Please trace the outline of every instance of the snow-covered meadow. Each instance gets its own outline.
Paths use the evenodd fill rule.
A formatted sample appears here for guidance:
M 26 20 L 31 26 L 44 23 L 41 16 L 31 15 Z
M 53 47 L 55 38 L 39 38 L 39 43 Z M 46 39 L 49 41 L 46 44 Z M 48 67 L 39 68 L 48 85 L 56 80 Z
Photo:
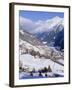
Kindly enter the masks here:
M 40 58 L 42 59 L 38 58 L 35 58 L 35 57 L 28 54 L 23 54 L 25 55 L 21 55 L 20 59 L 22 63 L 22 68 L 23 68 L 27 71 L 20 72 L 20 77 L 18 77 L 22 79 L 23 78 L 34 78 L 38 77 L 36 78 L 42 77 L 40 78 L 45 77 L 46 77 L 45 74 L 47 73 L 47 77 L 56 77 L 54 76 L 57 75 L 61 77 L 65 76 L 64 75 L 64 67 L 56 63 L 49 59 Z M 49 64 L 52 71 L 51 72 L 42 73 L 42 76 L 39 76 L 39 72 L 37 72 L 45 67 L 48 68 Z M 34 67 L 35 71 L 35 73 L 34 71 L 32 76 L 29 72 L 33 70 Z M 63 62 L 63 60 L 58 60 L 61 61 Z

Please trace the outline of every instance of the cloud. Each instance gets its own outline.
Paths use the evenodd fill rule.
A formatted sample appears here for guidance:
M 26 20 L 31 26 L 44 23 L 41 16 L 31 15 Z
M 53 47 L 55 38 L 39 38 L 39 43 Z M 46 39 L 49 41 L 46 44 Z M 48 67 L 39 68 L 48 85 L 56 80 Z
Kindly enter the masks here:
M 28 31 L 32 31 L 34 28 L 34 23 L 29 19 L 22 17 L 20 17 L 20 29 L 27 30 Z
M 52 27 L 53 29 L 53 26 L 57 25 L 59 23 L 63 22 L 63 18 L 57 17 L 57 16 L 49 20 L 42 21 L 42 20 L 35 21 L 35 22 L 27 18 L 21 17 L 20 15 L 20 29 L 25 30 L 31 33 L 34 33 L 47 31 L 51 29 Z

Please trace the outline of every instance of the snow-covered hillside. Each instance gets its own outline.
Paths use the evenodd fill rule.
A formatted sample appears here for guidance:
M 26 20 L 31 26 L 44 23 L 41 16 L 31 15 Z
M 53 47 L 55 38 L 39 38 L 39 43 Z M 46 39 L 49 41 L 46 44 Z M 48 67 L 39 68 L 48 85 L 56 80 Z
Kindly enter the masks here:
M 20 31 L 20 38 L 19 43 L 20 41 L 19 45 L 20 51 L 20 61 L 19 65 L 20 69 L 20 78 L 25 77 L 29 77 L 31 74 L 33 77 L 33 74 L 38 75 L 39 72 L 39 75 L 43 74 L 42 69 L 47 68 L 50 66 L 50 67 L 52 71 L 51 71 L 49 74 L 47 70 L 46 74 L 44 71 L 44 76 L 48 76 L 52 75 L 51 76 L 53 75 L 55 77 L 54 75 L 57 74 L 62 76 L 64 75 L 64 71 L 62 70 L 64 70 L 64 66 L 63 53 L 62 53 L 58 51 L 53 47 L 48 47 L 48 46 L 43 44 L 31 34 L 23 31 Z M 34 73 L 33 71 L 34 69 Z
M 22 67 L 25 70 L 24 72 L 20 72 L 20 78 L 28 77 L 25 75 L 25 72 L 26 74 L 29 74 L 30 77 L 30 73 L 29 72 L 31 72 L 33 69 L 35 69 L 35 72 L 33 73 L 34 76 L 37 76 L 38 75 L 38 71 L 44 68 L 48 68 L 50 64 L 50 68 L 51 68 L 52 72 L 47 72 L 48 77 L 54 77 L 54 74 L 58 74 L 59 76 L 64 76 L 64 67 L 54 62 L 52 60 L 49 59 L 44 59 L 44 58 L 35 58 L 35 57 L 33 57 L 32 55 L 29 55 L 30 54 L 22 55 L 20 56 L 20 62 L 22 62 Z M 62 61 L 63 64 L 63 60 L 59 60 Z M 44 75 L 45 73 L 44 74 L 42 73 L 43 75 L 46 76 Z M 35 73 L 36 72 L 36 73 Z M 36 75 L 35 75 L 36 74 Z
M 51 68 L 53 72 L 57 70 L 63 70 L 63 66 L 58 64 L 54 62 L 50 59 L 39 58 L 35 58 L 35 57 L 29 54 L 25 54 L 20 56 L 20 60 L 22 63 L 22 65 L 23 69 L 26 65 L 29 69 L 29 70 L 33 70 L 31 69 L 35 68 L 35 70 L 38 70 L 42 68 L 47 67 L 50 65 Z M 63 64 L 63 60 L 60 59 L 60 62 L 61 60 Z
M 47 45 L 43 45 L 40 41 L 39 43 L 39 40 L 35 39 L 36 38 L 31 35 L 31 38 L 29 34 L 27 35 L 24 33 L 25 36 L 24 39 L 22 39 L 20 34 L 20 52 L 24 54 L 28 53 L 34 56 L 43 57 L 47 59 L 51 59 L 55 61 L 55 60 L 62 59 L 63 59 L 63 55 L 60 54 L 64 54 L 58 51 L 53 47 L 48 47 Z M 58 62 L 57 60 L 56 62 Z M 25 41 L 24 42 L 24 40 L 25 40 Z M 35 43 L 36 43 L 36 44 L 35 45 Z

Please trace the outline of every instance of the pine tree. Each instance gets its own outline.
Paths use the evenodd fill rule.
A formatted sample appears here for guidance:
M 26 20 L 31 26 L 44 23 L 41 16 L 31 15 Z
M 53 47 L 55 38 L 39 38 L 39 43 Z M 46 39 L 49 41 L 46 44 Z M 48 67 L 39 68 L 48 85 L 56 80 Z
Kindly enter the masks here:
M 30 76 L 33 76 L 33 74 L 34 73 L 30 72 Z
M 47 71 L 50 72 L 52 72 L 52 70 L 49 64 Z

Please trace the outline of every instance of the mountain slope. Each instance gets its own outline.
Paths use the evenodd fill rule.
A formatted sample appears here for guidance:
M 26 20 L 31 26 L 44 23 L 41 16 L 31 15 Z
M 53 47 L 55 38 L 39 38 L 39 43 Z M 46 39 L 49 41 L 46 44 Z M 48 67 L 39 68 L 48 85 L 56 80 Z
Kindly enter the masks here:
M 57 33 L 58 35 L 60 31 L 64 30 L 64 19 L 57 16 L 53 18 L 45 21 L 38 20 L 40 21 L 37 22 L 33 24 L 36 25 L 34 30 L 31 31 L 32 34 L 39 40 L 44 44 L 50 46 L 54 46 L 56 37 L 57 37 Z M 30 33 L 30 30 L 26 30 L 29 31 Z M 32 31 L 33 31 L 33 32 L 32 33 Z
M 55 61 L 55 62 L 60 64 L 63 65 L 62 63 L 58 62 L 58 59 L 63 59 L 63 53 L 60 52 L 55 50 L 54 48 L 51 48 L 46 45 L 43 44 L 31 34 L 23 31 L 24 32 L 20 31 L 20 37 L 19 35 L 20 39 L 20 46 L 19 44 L 20 48 L 20 53 L 23 54 L 27 54 L 28 53 L 35 57 L 38 56 L 39 58 L 43 57 L 47 59 L 51 59 L 51 60 Z
M 57 47 L 57 46 L 60 47 L 60 50 L 64 49 L 64 28 L 62 31 L 58 32 L 58 34 L 56 36 L 54 46 Z
M 20 30 L 19 35 L 19 55 L 20 53 L 19 57 L 20 61 L 19 59 L 19 77 L 20 79 L 31 78 L 37 78 L 42 77 L 40 76 L 41 74 L 43 78 L 44 77 L 63 77 L 64 75 L 64 64 L 63 53 L 62 53 L 58 51 L 53 47 L 48 47 L 50 46 L 45 45 L 39 41 L 36 37 L 29 33 L 25 31 L 25 32 L 22 30 Z M 47 68 L 49 67 L 50 65 L 51 71 L 50 73 Z M 48 70 L 46 71 L 43 70 Z
M 45 44 L 49 46 L 54 46 L 55 40 L 57 36 L 58 34 L 59 36 L 59 32 L 64 31 L 64 27 L 61 23 L 59 24 L 58 24 L 55 26 L 51 28 L 52 29 L 44 32 L 39 32 L 34 34 L 42 43 L 47 42 Z

